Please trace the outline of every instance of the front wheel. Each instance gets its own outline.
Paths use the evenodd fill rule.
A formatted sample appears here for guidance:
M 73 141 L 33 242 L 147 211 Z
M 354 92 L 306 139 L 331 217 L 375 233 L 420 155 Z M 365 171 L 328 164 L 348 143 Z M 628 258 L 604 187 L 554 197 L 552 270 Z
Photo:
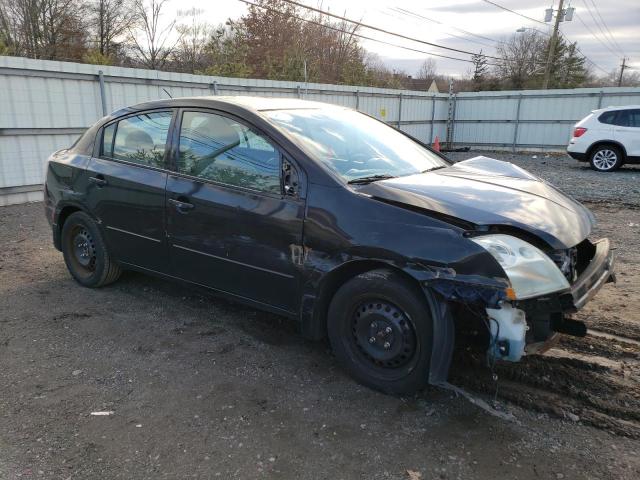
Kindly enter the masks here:
M 335 355 L 346 370 L 359 382 L 374 389 L 387 393 L 403 395 L 415 393 L 427 385 L 432 347 L 432 319 L 429 306 L 423 292 L 399 275 L 387 270 L 374 270 L 360 275 L 346 282 L 337 292 L 331 302 L 328 314 L 328 336 Z
M 76 281 L 87 287 L 100 287 L 116 281 L 121 273 L 121 269 L 111 255 L 96 223 L 90 216 L 83 212 L 75 212 L 68 217 L 64 223 L 61 234 L 62 251 L 67 268 Z
M 623 160 L 621 151 L 618 147 L 611 145 L 602 145 L 597 147 L 591 152 L 590 163 L 592 169 L 602 172 L 609 172 L 618 169 L 622 164 Z

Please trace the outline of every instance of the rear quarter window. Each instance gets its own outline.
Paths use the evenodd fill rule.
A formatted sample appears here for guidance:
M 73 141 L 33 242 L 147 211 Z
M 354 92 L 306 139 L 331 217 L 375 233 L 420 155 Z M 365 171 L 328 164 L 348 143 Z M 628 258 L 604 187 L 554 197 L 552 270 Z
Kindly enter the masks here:
M 617 111 L 612 111 L 610 112 L 606 112 L 600 115 L 598 119 L 600 123 L 608 124 L 610 125 L 614 125 L 615 120 L 618 113 Z

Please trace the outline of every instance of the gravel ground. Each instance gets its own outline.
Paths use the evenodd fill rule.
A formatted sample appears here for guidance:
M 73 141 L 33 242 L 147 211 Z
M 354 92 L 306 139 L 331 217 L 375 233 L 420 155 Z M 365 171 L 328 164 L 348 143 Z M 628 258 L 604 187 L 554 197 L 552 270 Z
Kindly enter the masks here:
M 596 235 L 609 235 L 619 248 L 619 284 L 607 286 L 579 315 L 594 332 L 584 339 L 564 338 L 550 356 L 529 358 L 524 363 L 500 367 L 497 396 L 500 407 L 516 416 L 517 423 L 498 419 L 446 391 L 432 387 L 412 399 L 384 396 L 357 385 L 340 370 L 325 344 L 303 341 L 292 322 L 211 296 L 184 286 L 136 274 L 125 274 L 117 284 L 98 290 L 83 289 L 70 278 L 60 254 L 52 246 L 41 203 L 0 208 L 0 378 L 0 479 L 37 478 L 49 479 L 275 478 L 572 479 L 640 479 L 640 315 L 635 305 L 640 296 L 640 216 L 636 168 L 604 175 L 555 157 L 536 160 L 488 154 L 516 162 L 583 199 L 600 200 L 589 204 L 600 222 Z M 495 395 L 495 384 L 470 360 L 461 360 L 452 372 L 456 383 L 487 400 Z M 101 417 L 91 412 L 111 412 Z
M 635 205 L 640 205 L 640 165 L 626 165 L 614 172 L 606 173 L 596 172 L 590 168 L 588 163 L 577 161 L 565 155 L 537 153 L 523 154 L 515 154 L 499 152 L 485 152 L 446 152 L 447 157 L 455 161 L 459 161 L 481 155 L 513 163 L 548 181 L 580 201 L 613 201 Z

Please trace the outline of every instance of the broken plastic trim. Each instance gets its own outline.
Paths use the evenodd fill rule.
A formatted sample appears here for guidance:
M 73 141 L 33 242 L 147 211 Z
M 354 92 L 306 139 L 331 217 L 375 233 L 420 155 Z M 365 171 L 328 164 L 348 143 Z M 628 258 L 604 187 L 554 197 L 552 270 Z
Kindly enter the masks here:
M 488 308 L 500 308 L 502 302 L 510 300 L 508 293 L 508 287 L 498 288 L 500 287 L 486 286 L 450 280 L 436 279 L 436 280 L 424 282 L 425 286 L 431 288 L 447 300 L 465 303 L 479 303 Z

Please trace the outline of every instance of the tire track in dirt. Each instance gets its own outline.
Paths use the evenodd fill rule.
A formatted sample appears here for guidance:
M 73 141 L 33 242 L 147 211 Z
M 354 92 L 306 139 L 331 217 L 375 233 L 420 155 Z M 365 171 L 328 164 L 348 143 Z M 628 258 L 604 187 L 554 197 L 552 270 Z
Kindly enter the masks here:
M 619 319 L 611 318 L 599 318 L 592 315 L 586 315 L 582 314 L 580 319 L 586 323 L 589 328 L 617 336 L 626 337 L 632 340 L 640 341 L 640 324 L 628 322 Z
M 466 352 L 456 355 L 452 369 L 451 382 L 468 390 L 487 395 L 518 405 L 524 408 L 587 424 L 632 438 L 640 438 L 640 344 L 635 339 L 618 336 L 614 338 L 604 337 L 599 331 L 582 338 L 561 335 L 558 345 L 545 354 L 528 356 L 518 363 L 498 362 L 493 371 L 497 376 L 497 382 L 493 380 L 491 371 L 487 366 L 484 355 Z

